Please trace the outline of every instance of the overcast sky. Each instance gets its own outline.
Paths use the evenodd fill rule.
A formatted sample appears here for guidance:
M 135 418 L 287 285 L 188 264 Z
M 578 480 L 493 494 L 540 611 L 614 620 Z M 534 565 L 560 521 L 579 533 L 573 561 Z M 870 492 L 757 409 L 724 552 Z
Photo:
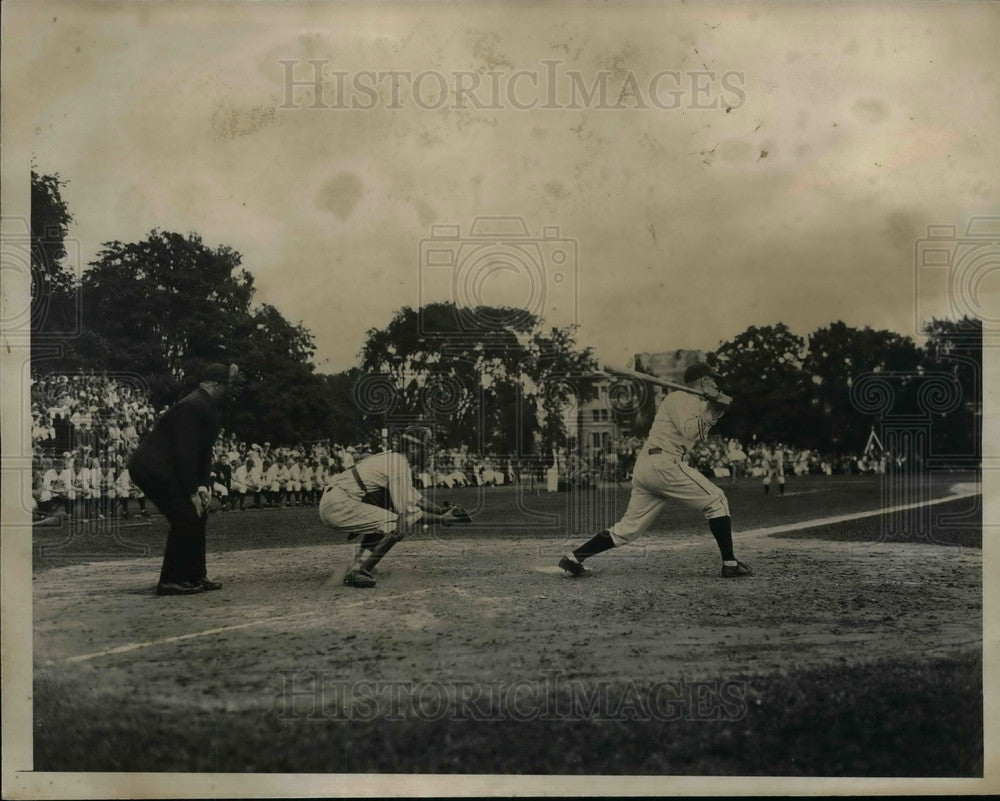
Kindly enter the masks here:
M 834 319 L 915 334 L 915 243 L 929 224 L 956 225 L 961 233 L 971 215 L 1000 215 L 1000 11 L 997 5 L 364 6 L 330 4 L 31 4 L 14 14 L 5 3 L 5 24 L 28 32 L 30 58 L 4 64 L 4 92 L 31 87 L 20 107 L 25 120 L 32 121 L 30 148 L 42 173 L 57 172 L 70 183 L 64 192 L 86 262 L 105 240 L 140 240 L 151 229 L 198 231 L 210 245 L 230 244 L 256 279 L 259 297 L 316 334 L 318 367 L 328 372 L 354 365 L 366 328 L 385 325 L 398 308 L 453 292 L 450 268 L 428 266 L 420 247 L 433 225 L 458 225 L 464 235 L 475 216 L 522 216 L 534 237 L 558 226 L 558 238 L 520 252 L 545 273 L 533 296 L 523 278 L 510 270 L 489 271 L 489 262 L 465 246 L 456 260 L 487 271 L 477 274 L 485 301 L 543 303 L 547 319 L 560 324 L 577 319 L 582 343 L 596 346 L 600 357 L 622 362 L 629 353 L 689 347 L 711 349 L 748 326 L 784 322 L 802 335 Z M 442 74 L 450 98 L 437 107 L 440 84 L 433 75 L 421 79 L 422 102 L 402 78 L 395 109 L 388 78 L 372 109 L 308 108 L 311 89 L 295 88 L 290 97 L 283 59 L 297 80 L 312 76 L 308 58 L 346 74 L 347 85 L 363 70 Z M 635 101 L 625 97 L 626 108 L 569 107 L 574 70 L 587 88 L 605 72 L 609 106 L 626 87 L 639 88 Z M 959 311 L 1000 301 L 996 245 L 991 260 L 978 261 L 977 292 Z M 918 316 L 948 315 L 943 269 L 927 270 Z M 456 71 L 476 74 L 480 104 L 502 108 L 455 108 Z M 493 265 L 516 267 L 518 252 L 503 237 Z M 321 100 L 332 106 L 339 99 L 330 75 Z M 546 95 L 547 69 L 557 74 L 555 101 Z M 346 98 L 371 105 L 372 95 L 357 90 Z M 499 101 L 490 95 L 491 81 L 502 87 Z

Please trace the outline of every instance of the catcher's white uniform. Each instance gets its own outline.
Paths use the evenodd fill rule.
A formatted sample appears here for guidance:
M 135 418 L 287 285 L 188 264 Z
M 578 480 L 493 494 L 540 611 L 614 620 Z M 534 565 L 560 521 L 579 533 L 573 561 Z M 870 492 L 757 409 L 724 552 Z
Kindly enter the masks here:
M 385 492 L 392 508 L 388 509 L 364 501 L 366 494 L 349 468 L 331 478 L 320 502 L 319 513 L 321 520 L 328 525 L 344 531 L 352 538 L 360 534 L 390 534 L 400 525 L 410 526 L 424 515 L 416 505 L 423 497 L 413 486 L 412 470 L 405 456 L 395 452 L 382 452 L 363 459 L 354 466 L 367 493 Z
M 628 542 L 646 531 L 668 499 L 673 498 L 704 513 L 707 519 L 729 516 L 730 511 L 724 492 L 686 462 L 686 456 L 695 442 L 704 439 L 723 413 L 706 400 L 687 392 L 676 391 L 668 394 L 660 405 L 645 443 L 637 458 L 633 472 L 633 488 L 625 516 L 608 530 L 617 545 Z

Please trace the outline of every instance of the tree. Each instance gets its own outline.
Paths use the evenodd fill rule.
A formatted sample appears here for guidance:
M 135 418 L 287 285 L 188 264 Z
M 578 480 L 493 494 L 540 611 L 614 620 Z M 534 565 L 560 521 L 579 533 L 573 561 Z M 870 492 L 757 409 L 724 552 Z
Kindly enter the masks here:
M 141 243 L 106 242 L 82 280 L 84 312 L 88 327 L 98 338 L 97 353 L 87 354 L 102 361 L 109 369 L 130 369 L 156 379 L 157 389 L 177 383 L 209 361 L 227 360 L 238 352 L 254 291 L 252 276 L 240 269 L 241 255 L 229 247 L 208 248 L 198 235 L 153 231 Z
M 77 285 L 76 278 L 66 264 L 67 254 L 66 242 L 70 225 L 73 219 L 60 191 L 67 183 L 57 174 L 43 175 L 31 170 L 30 262 L 31 266 L 31 323 L 33 360 L 43 356 L 49 360 L 53 340 L 59 341 L 76 333 L 78 328 L 76 299 Z M 51 367 L 67 367 L 65 360 L 50 361 Z
M 718 348 L 715 353 L 708 356 L 709 363 L 716 367 L 722 377 L 720 385 L 737 400 L 717 426 L 716 431 L 720 434 L 748 440 L 755 436 L 759 439 L 788 441 L 796 433 L 804 433 L 809 415 L 806 382 L 802 367 L 805 350 L 805 341 L 790 331 L 784 324 L 761 327 L 752 326 Z
M 944 373 L 954 377 L 962 397 L 952 411 L 942 414 L 934 419 L 932 450 L 934 454 L 945 454 L 978 464 L 982 454 L 983 374 L 982 354 L 983 340 L 983 326 L 981 320 L 964 316 L 959 321 L 933 319 L 924 325 L 923 332 L 927 338 L 924 348 L 925 356 L 923 364 L 926 371 Z
M 369 329 L 362 352 L 362 372 L 355 389 L 355 399 L 365 425 L 375 429 L 397 421 L 418 420 L 436 424 L 446 445 L 467 444 L 477 449 L 501 453 L 522 453 L 530 450 L 535 430 L 540 430 L 544 443 L 564 440 L 567 433 L 557 410 L 565 407 L 574 391 L 587 398 L 586 374 L 595 372 L 591 350 L 577 350 L 571 327 L 543 332 L 535 316 L 502 307 L 481 307 L 464 311 L 465 317 L 491 321 L 490 325 L 457 327 L 461 311 L 452 303 L 433 303 L 416 310 L 406 306 L 398 311 L 385 329 Z
M 892 414 L 903 415 L 912 412 L 914 384 L 922 358 L 921 351 L 910 338 L 887 330 L 858 329 L 837 321 L 810 334 L 808 350 L 803 366 L 811 381 L 809 401 L 813 410 L 812 437 L 817 446 L 825 450 L 860 452 L 875 421 L 872 414 L 858 407 L 852 399 L 851 388 L 861 376 L 873 373 L 891 374 Z
M 539 434 L 541 451 L 546 452 L 565 443 L 567 437 L 565 410 L 569 408 L 576 409 L 597 396 L 598 379 L 596 375 L 598 366 L 591 347 L 578 350 L 575 341 L 576 327 L 554 328 L 546 332 L 537 331 L 529 344 L 530 357 L 526 363 L 526 377 L 537 393 L 526 393 L 528 397 L 534 397 L 536 414 L 527 418 Z
M 227 246 L 209 248 L 198 235 L 153 231 L 140 243 L 107 242 L 83 278 L 82 294 L 88 334 L 75 344 L 83 364 L 97 369 L 138 373 L 148 380 L 154 404 L 165 405 L 193 386 L 203 366 L 216 361 L 238 363 L 249 379 L 232 421 L 233 429 L 246 439 L 284 444 L 325 437 L 332 426 L 333 405 L 324 380 L 317 375 L 311 362 L 315 349 L 312 334 L 300 324 L 291 323 L 272 305 L 253 306 L 255 290 L 252 277 L 241 267 L 242 255 Z
M 329 406 L 328 427 L 322 432 L 317 432 L 317 438 L 328 438 L 332 441 L 341 444 L 359 442 L 365 438 L 364 422 L 359 414 L 354 401 L 354 389 L 362 373 L 358 368 L 352 368 L 346 371 L 331 375 L 320 375 L 321 388 Z

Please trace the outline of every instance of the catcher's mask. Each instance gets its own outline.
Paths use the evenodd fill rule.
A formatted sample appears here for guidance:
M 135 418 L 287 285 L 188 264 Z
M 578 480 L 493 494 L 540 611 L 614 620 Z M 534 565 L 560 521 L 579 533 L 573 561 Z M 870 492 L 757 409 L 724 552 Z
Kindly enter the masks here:
M 400 437 L 400 442 L 410 456 L 411 460 L 419 466 L 425 466 L 434 444 L 433 434 L 430 429 L 424 426 L 413 425 L 406 428 Z

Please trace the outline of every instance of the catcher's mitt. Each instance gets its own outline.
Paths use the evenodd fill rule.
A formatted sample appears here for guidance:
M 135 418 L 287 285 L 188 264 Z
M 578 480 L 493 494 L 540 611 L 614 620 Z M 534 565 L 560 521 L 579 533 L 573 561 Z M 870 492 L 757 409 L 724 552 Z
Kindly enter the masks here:
M 446 524 L 456 524 L 469 523 L 472 519 L 470 513 L 463 507 L 446 501 L 442 504 L 445 508 L 445 514 L 449 519 L 445 520 Z

